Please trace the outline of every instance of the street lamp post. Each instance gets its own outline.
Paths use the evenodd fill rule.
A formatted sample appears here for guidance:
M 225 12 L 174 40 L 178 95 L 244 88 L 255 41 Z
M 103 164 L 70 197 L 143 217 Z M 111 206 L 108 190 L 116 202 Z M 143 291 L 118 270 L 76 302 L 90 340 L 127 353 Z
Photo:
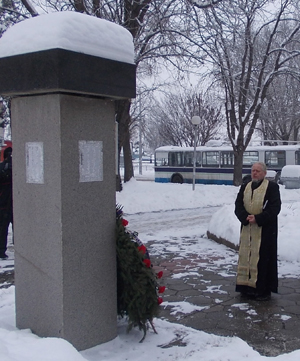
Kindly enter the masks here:
M 142 175 L 142 129 L 141 122 L 142 124 L 141 113 L 142 115 L 141 108 L 141 98 L 139 101 L 139 108 L 140 112 L 139 119 L 139 174 Z
M 142 134 L 141 123 L 141 119 L 139 119 L 139 174 L 142 175 Z
M 198 116 L 193 116 L 191 120 L 192 123 L 194 127 L 194 148 L 193 165 L 193 190 L 195 190 L 195 186 L 196 168 L 196 152 L 197 134 L 197 128 L 200 123 L 200 117 Z

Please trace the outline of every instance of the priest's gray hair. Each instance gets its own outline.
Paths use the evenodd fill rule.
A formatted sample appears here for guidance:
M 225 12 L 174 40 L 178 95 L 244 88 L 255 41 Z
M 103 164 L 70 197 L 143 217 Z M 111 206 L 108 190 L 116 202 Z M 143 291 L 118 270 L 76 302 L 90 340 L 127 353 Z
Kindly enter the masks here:
M 262 170 L 265 172 L 267 172 L 267 167 L 265 163 L 263 162 L 255 162 L 252 166 L 255 164 L 257 165 L 257 164 L 261 166 Z

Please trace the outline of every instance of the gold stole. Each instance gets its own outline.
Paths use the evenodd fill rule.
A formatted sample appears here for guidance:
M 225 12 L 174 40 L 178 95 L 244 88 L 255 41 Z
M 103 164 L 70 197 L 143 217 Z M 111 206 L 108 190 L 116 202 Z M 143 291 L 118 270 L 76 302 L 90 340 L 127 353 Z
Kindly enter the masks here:
M 239 254 L 239 258 L 237 274 L 237 284 L 256 288 L 256 285 L 258 273 L 257 267 L 259 259 L 259 253 L 261 242 L 262 227 L 260 227 L 256 224 L 250 224 L 242 227 L 240 238 Z M 254 215 L 260 214 L 263 210 L 263 202 L 269 182 L 265 178 L 260 186 L 252 192 L 251 186 L 252 182 L 249 182 L 246 187 L 244 193 L 244 205 L 247 212 Z

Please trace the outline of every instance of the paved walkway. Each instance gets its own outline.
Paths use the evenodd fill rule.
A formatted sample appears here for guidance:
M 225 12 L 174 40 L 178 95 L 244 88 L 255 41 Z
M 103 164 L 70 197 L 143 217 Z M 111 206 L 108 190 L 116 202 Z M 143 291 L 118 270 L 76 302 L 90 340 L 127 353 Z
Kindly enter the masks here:
M 221 257 L 217 255 L 205 255 L 206 259 L 200 259 L 191 253 L 188 257 L 178 257 L 178 253 L 167 252 L 160 256 L 152 256 L 151 258 L 156 270 L 164 270 L 164 276 L 160 281 L 160 285 L 166 285 L 166 290 L 163 296 L 164 302 L 161 306 L 160 317 L 178 323 L 200 330 L 217 335 L 226 336 L 236 336 L 244 340 L 262 355 L 269 356 L 274 356 L 300 349 L 300 279 L 289 278 L 279 279 L 279 294 L 273 294 L 270 301 L 259 302 L 242 298 L 235 290 L 235 267 L 232 263 L 227 266 L 223 264 L 221 268 L 208 269 L 207 264 L 217 265 Z M 7 287 L 14 283 L 14 276 L 12 264 L 8 261 L 1 261 L 0 288 Z M 190 310 L 185 309 L 190 305 Z
M 173 257 L 169 254 L 167 259 L 160 257 L 152 257 L 152 262 L 157 270 L 164 270 L 164 276 L 160 284 L 166 286 L 160 317 L 178 323 L 200 330 L 217 335 L 226 336 L 236 336 L 244 340 L 263 356 L 274 356 L 300 349 L 300 280 L 295 278 L 279 279 L 279 294 L 273 294 L 270 301 L 256 301 L 243 298 L 235 290 L 235 277 L 232 271 L 228 276 L 221 272 L 207 270 L 206 266 L 201 267 L 201 260 L 192 258 L 186 259 L 178 259 L 178 253 Z M 182 301 L 198 306 L 198 310 L 188 313 L 184 313 L 184 309 L 178 311 Z M 176 274 L 185 272 L 186 276 L 176 278 Z M 198 275 L 193 271 L 188 275 L 189 270 L 198 269 Z M 231 271 L 233 265 L 229 265 Z

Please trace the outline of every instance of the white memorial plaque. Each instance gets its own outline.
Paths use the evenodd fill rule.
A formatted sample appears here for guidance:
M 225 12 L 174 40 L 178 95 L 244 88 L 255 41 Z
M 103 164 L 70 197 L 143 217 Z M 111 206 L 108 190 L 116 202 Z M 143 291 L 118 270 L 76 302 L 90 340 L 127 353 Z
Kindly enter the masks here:
M 79 141 L 79 182 L 88 182 L 103 181 L 103 141 Z
M 26 158 L 26 183 L 44 184 L 44 161 L 43 142 L 29 142 L 25 144 L 26 148 L 25 150 Z

